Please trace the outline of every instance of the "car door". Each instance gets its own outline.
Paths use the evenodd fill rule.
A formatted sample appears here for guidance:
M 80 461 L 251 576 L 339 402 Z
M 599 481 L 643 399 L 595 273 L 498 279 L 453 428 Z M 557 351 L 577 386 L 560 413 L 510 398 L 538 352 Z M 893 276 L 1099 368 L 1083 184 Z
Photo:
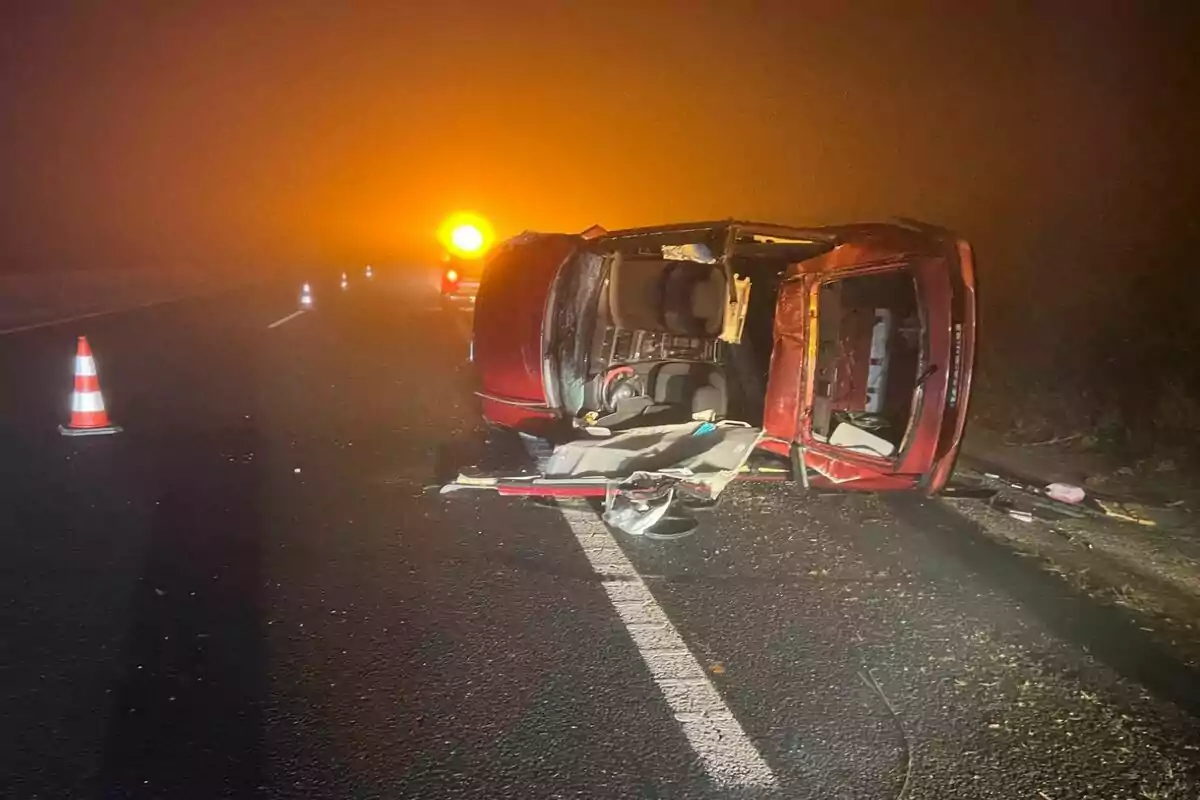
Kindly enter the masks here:
M 945 406 L 948 370 L 938 369 L 916 376 L 903 437 L 886 456 L 830 444 L 830 439 L 814 432 L 814 419 L 829 411 L 823 408 L 822 375 L 817 373 L 823 347 L 822 314 L 834 313 L 835 304 L 821 298 L 823 288 L 852 277 L 902 275 L 910 279 L 920 315 L 920 361 L 913 370 L 926 370 L 930 364 L 944 364 L 951 345 L 950 284 L 944 259 L 932 238 L 901 226 L 857 226 L 839 234 L 839 244 L 830 252 L 788 268 L 776 307 L 775 336 L 764 410 L 764 428 L 768 448 L 782 453 L 786 447 L 795 465 L 804 467 L 816 483 L 849 489 L 874 490 L 914 488 L 923 485 L 932 465 Z M 867 363 L 858 365 L 865 371 L 871 368 Z

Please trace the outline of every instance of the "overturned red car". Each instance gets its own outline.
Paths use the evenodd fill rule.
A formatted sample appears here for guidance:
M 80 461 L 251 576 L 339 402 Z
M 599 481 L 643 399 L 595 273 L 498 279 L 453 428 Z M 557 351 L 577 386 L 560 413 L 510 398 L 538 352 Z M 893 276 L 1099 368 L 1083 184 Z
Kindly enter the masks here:
M 594 228 L 582 235 L 527 233 L 499 245 L 487 258 L 476 302 L 472 348 L 484 418 L 490 423 L 558 442 L 593 431 L 619 431 L 700 419 L 735 419 L 761 429 L 758 449 L 790 467 L 793 476 L 809 485 L 853 490 L 913 489 L 935 494 L 947 483 L 962 437 L 971 382 L 976 333 L 975 278 L 971 246 L 946 230 L 910 221 L 801 228 L 721 220 L 609 232 Z

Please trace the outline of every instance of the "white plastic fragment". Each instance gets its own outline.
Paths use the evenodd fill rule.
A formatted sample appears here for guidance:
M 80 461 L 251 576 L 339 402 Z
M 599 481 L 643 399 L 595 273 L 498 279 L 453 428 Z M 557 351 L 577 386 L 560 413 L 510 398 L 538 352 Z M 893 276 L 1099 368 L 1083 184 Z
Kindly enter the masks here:
M 1056 482 L 1049 484 L 1046 488 L 1046 492 L 1049 497 L 1060 502 L 1075 504 L 1082 502 L 1085 497 L 1085 491 L 1080 487 L 1069 484 Z

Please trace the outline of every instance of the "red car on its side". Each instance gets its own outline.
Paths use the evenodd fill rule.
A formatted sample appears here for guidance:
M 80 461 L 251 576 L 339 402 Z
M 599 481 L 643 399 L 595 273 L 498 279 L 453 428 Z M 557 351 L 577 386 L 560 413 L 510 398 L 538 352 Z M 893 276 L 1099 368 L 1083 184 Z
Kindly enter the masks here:
M 975 281 L 971 246 L 943 229 L 909 222 L 806 228 L 726 221 L 572 235 L 527 233 L 501 244 L 488 256 L 477 297 L 472 348 L 486 421 L 555 440 L 591 425 L 617 429 L 690 420 L 697 414 L 745 421 L 764 429 L 760 447 L 790 461 L 793 469 L 814 485 L 863 490 L 915 489 L 934 494 L 947 482 L 963 435 L 975 348 Z

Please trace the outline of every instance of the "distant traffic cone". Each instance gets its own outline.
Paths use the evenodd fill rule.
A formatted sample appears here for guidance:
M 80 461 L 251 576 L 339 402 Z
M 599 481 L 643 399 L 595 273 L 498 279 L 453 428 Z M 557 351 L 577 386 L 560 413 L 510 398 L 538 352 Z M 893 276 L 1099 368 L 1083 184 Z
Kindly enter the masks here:
M 365 271 L 365 275 L 367 279 L 373 279 L 373 271 L 371 266 L 367 264 Z
M 340 288 L 344 291 L 348 289 L 348 278 L 347 273 L 343 272 L 341 273 Z
M 301 292 L 299 300 L 299 306 L 301 310 L 311 310 L 313 307 L 313 299 L 311 289 L 309 283 L 304 283 Z
M 79 336 L 75 363 L 74 386 L 71 401 L 71 418 L 68 426 L 58 426 L 61 434 L 72 436 L 113 434 L 122 431 L 120 427 L 110 423 L 99 386 L 98 377 L 94 358 L 86 337 Z

